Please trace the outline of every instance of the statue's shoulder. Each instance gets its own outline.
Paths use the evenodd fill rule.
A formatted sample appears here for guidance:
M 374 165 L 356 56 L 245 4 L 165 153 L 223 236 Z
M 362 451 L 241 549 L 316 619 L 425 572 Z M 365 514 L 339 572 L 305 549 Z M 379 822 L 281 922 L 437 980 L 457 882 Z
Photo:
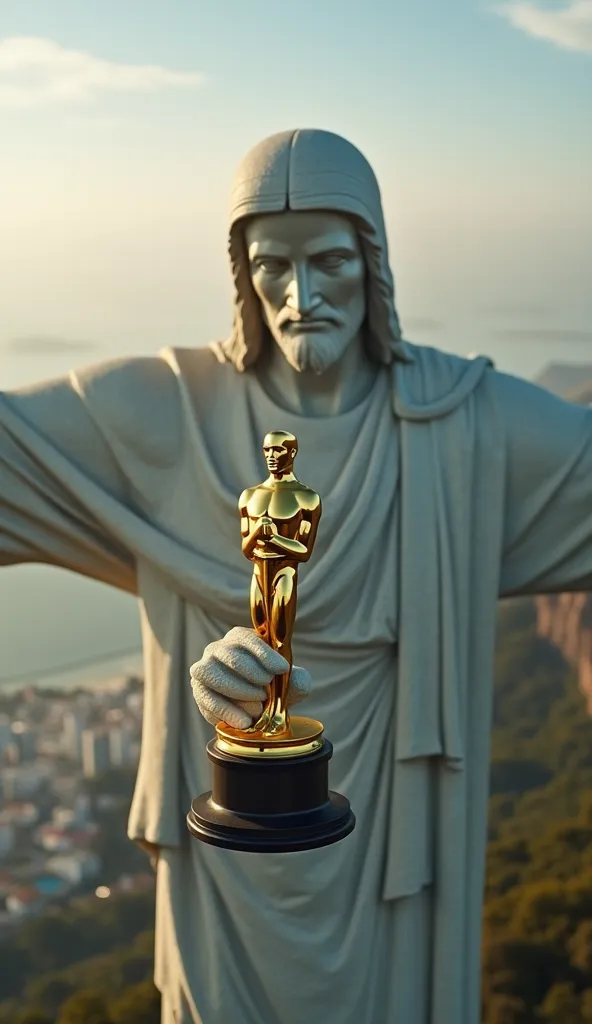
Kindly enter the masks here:
M 243 490 L 239 497 L 238 504 L 238 508 L 243 508 L 247 505 L 251 498 L 258 489 L 258 486 L 253 486 Z
M 104 361 L 77 370 L 74 375 L 78 386 L 84 394 L 85 398 L 99 404 L 103 411 L 118 410 L 120 399 L 124 398 L 134 403 L 134 411 L 156 398 L 163 399 L 167 390 L 172 394 L 174 379 L 173 371 L 164 359 L 158 356 L 122 357 Z
M 164 464 L 174 461 L 180 437 L 181 425 L 178 398 L 178 388 L 173 368 L 160 356 L 118 358 L 90 366 L 72 375 L 75 386 L 102 433 L 114 444 L 123 446 L 154 464 Z
M 485 374 L 494 369 L 493 361 L 488 356 L 461 356 L 431 347 L 404 342 L 407 361 L 394 364 L 394 411 L 404 419 L 420 421 L 442 416 L 458 407 L 479 385 Z
M 467 369 L 477 361 L 485 361 L 490 367 L 494 368 L 494 363 L 490 356 L 483 353 L 471 352 L 464 356 L 431 346 L 412 343 L 407 341 L 403 343 L 404 351 L 409 360 L 401 365 L 401 370 L 411 376 L 434 376 L 440 379 L 447 376 L 452 384 L 461 377 Z
M 220 361 L 215 354 L 213 347 L 209 345 L 204 347 L 167 349 L 161 354 L 174 368 L 176 377 L 195 418 L 199 421 L 202 429 L 208 432 L 214 423 L 219 431 L 221 420 L 228 410 L 234 406 L 244 392 L 246 374 L 238 371 L 232 363 Z
M 309 511 L 316 511 L 321 505 L 321 498 L 313 489 L 305 485 L 301 485 L 297 492 L 297 496 L 300 507 L 304 510 Z
M 93 415 L 105 431 L 116 435 L 119 440 L 154 464 L 167 465 L 177 461 L 187 418 L 192 417 L 204 424 L 214 417 L 218 423 L 220 413 L 232 400 L 240 376 L 232 365 L 221 364 L 209 347 L 165 348 L 155 356 L 122 358 L 92 366 L 76 376 Z

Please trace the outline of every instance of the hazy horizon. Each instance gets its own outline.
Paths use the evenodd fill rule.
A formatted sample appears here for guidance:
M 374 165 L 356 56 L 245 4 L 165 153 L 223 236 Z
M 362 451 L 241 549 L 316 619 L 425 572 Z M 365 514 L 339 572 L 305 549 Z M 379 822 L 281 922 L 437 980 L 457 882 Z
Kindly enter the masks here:
M 230 325 L 230 282 L 226 261 L 226 208 L 234 168 L 249 147 L 267 134 L 290 127 L 315 125 L 344 134 L 363 150 L 374 166 L 382 189 L 401 321 L 408 339 L 460 352 L 485 351 L 508 371 L 531 377 L 552 357 L 580 361 L 592 346 L 592 207 L 589 184 L 592 179 L 592 0 L 564 0 L 551 12 L 547 4 L 459 0 L 451 8 L 433 0 L 389 7 L 375 0 L 334 13 L 314 0 L 303 0 L 286 30 L 286 18 L 230 0 L 225 5 L 196 5 L 187 0 L 104 0 L 99 9 L 62 0 L 43 6 L 32 0 L 3 4 L 0 44 L 0 130 L 2 137 L 0 209 L 0 353 L 3 388 L 68 370 L 71 365 L 124 354 L 150 353 L 166 345 L 200 345 L 225 334 Z M 15 355 L 15 343 L 42 338 L 63 340 L 49 351 Z

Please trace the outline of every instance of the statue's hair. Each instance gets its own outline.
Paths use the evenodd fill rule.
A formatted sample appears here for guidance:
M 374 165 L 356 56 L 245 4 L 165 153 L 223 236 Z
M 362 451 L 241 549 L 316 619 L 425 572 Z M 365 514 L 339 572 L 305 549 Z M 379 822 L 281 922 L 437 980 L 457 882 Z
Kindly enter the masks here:
M 298 451 L 298 443 L 297 439 L 293 433 L 282 430 L 275 430 L 267 433 L 263 441 L 263 446 L 266 447 L 273 444 L 274 440 L 280 441 L 294 448 Z

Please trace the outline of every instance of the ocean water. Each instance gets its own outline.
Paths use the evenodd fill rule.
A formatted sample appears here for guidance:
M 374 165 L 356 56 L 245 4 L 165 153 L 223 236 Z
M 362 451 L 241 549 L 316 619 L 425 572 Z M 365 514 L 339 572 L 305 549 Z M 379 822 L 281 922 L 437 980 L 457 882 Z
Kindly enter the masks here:
M 4 689 L 30 684 L 71 688 L 118 675 L 138 672 L 141 667 L 141 638 L 137 603 L 134 598 L 95 581 L 84 579 L 70 572 L 45 566 L 25 565 L 0 570 L 0 687 Z

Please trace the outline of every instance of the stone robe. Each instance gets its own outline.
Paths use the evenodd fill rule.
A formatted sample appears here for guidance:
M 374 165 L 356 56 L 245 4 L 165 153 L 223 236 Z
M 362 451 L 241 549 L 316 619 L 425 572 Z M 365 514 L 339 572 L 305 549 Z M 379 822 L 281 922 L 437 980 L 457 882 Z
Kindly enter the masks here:
M 139 595 L 145 654 L 145 714 L 142 750 L 128 833 L 163 846 L 157 877 L 156 980 L 162 991 L 165 1021 L 295 1024 L 328 1020 L 356 1024 L 477 1024 L 479 1017 L 479 951 L 486 825 L 493 644 L 497 596 L 592 587 L 592 412 L 492 369 L 486 360 L 467 360 L 405 344 L 405 360 L 382 369 L 368 401 L 341 418 L 311 421 L 279 411 L 262 392 L 252 370 L 241 374 L 203 350 L 169 350 L 152 359 L 119 361 L 0 399 L 0 562 L 37 561 L 58 564 Z M 355 833 L 336 847 L 304 854 L 251 856 L 215 850 L 188 839 L 184 819 L 190 797 L 209 786 L 205 743 L 212 731 L 193 706 L 187 669 L 208 643 L 236 624 L 248 624 L 249 564 L 240 553 L 236 500 L 240 489 L 263 477 L 259 449 L 262 432 L 291 428 L 300 439 L 299 475 L 325 498 L 316 554 L 302 573 L 295 660 L 311 669 L 316 686 L 306 711 L 322 718 L 335 748 L 331 784 L 350 797 L 359 820 Z

